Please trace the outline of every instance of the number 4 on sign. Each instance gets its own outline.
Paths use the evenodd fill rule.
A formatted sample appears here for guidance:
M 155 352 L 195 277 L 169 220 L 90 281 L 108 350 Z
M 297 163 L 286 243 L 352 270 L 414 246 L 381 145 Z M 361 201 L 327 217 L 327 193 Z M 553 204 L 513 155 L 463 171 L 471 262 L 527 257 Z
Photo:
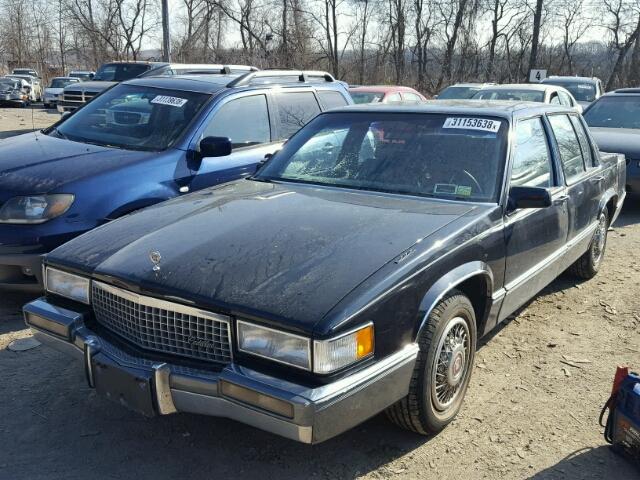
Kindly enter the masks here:
M 545 70 L 538 69 L 534 69 L 530 71 L 529 81 L 532 83 L 538 83 L 545 79 L 547 76 L 547 71 Z

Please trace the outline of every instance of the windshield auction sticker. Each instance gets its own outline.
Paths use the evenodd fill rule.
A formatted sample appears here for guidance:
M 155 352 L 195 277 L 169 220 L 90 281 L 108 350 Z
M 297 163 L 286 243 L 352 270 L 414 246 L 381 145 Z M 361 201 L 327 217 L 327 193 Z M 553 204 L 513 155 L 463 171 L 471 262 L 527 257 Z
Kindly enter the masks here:
M 152 99 L 150 103 L 155 104 L 166 105 L 176 107 L 183 107 L 189 100 L 177 97 L 161 95 L 159 95 Z
M 479 118 L 460 117 L 448 117 L 445 121 L 442 128 L 453 129 L 458 129 L 477 130 L 491 132 L 495 133 L 499 130 L 501 123 L 500 121 Z

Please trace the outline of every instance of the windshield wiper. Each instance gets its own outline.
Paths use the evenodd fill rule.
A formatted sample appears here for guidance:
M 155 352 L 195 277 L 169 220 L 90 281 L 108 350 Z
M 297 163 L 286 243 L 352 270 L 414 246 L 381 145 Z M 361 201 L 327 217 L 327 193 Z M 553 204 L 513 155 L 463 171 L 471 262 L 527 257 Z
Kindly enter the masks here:
M 61 132 L 60 131 L 57 127 L 54 127 L 52 131 L 56 133 L 56 135 L 63 139 L 67 140 L 69 139 L 66 135 Z

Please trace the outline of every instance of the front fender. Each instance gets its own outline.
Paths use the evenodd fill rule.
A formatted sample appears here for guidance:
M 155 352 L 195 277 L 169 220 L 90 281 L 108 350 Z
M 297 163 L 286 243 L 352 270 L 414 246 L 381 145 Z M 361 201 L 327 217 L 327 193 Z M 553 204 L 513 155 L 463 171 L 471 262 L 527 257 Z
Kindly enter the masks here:
M 489 300 L 493 291 L 493 274 L 491 268 L 485 262 L 479 261 L 473 261 L 459 266 L 450 271 L 433 284 L 424 296 L 421 302 L 419 310 L 419 320 L 415 335 L 416 340 L 425 326 L 428 317 L 433 309 L 446 294 L 448 292 L 465 281 L 477 275 L 481 275 L 485 278 L 487 287 L 487 292 L 482 292 Z M 477 319 L 478 325 L 478 332 L 481 333 L 480 324 L 484 322 L 484 318 Z

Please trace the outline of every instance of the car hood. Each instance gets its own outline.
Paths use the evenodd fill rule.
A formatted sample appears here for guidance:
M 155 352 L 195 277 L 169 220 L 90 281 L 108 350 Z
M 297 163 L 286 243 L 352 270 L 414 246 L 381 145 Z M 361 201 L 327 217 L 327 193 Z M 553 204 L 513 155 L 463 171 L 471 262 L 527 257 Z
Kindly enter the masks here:
M 69 85 L 63 89 L 66 91 L 79 91 L 86 92 L 84 91 L 95 92 L 100 92 L 114 85 L 119 82 L 99 81 L 89 81 L 85 82 L 79 82 L 73 85 Z
M 201 307 L 259 318 L 268 323 L 311 334 L 314 325 L 340 300 L 368 277 L 410 247 L 471 210 L 473 206 L 426 199 L 375 194 L 330 188 L 240 180 L 223 186 L 202 191 L 152 207 L 93 230 L 58 248 L 47 257 L 49 263 L 80 271 L 139 292 L 167 298 L 178 298 Z M 161 258 L 159 271 L 154 271 L 150 253 L 157 252 Z
M 636 159 L 640 159 L 640 129 L 607 128 L 595 127 L 590 127 L 591 133 L 601 151 L 611 153 L 623 153 L 627 158 Z
M 92 145 L 56 138 L 41 133 L 33 132 L 0 141 L 0 203 L 13 196 L 45 193 L 53 191 L 69 183 L 149 158 L 158 153 L 123 150 Z

